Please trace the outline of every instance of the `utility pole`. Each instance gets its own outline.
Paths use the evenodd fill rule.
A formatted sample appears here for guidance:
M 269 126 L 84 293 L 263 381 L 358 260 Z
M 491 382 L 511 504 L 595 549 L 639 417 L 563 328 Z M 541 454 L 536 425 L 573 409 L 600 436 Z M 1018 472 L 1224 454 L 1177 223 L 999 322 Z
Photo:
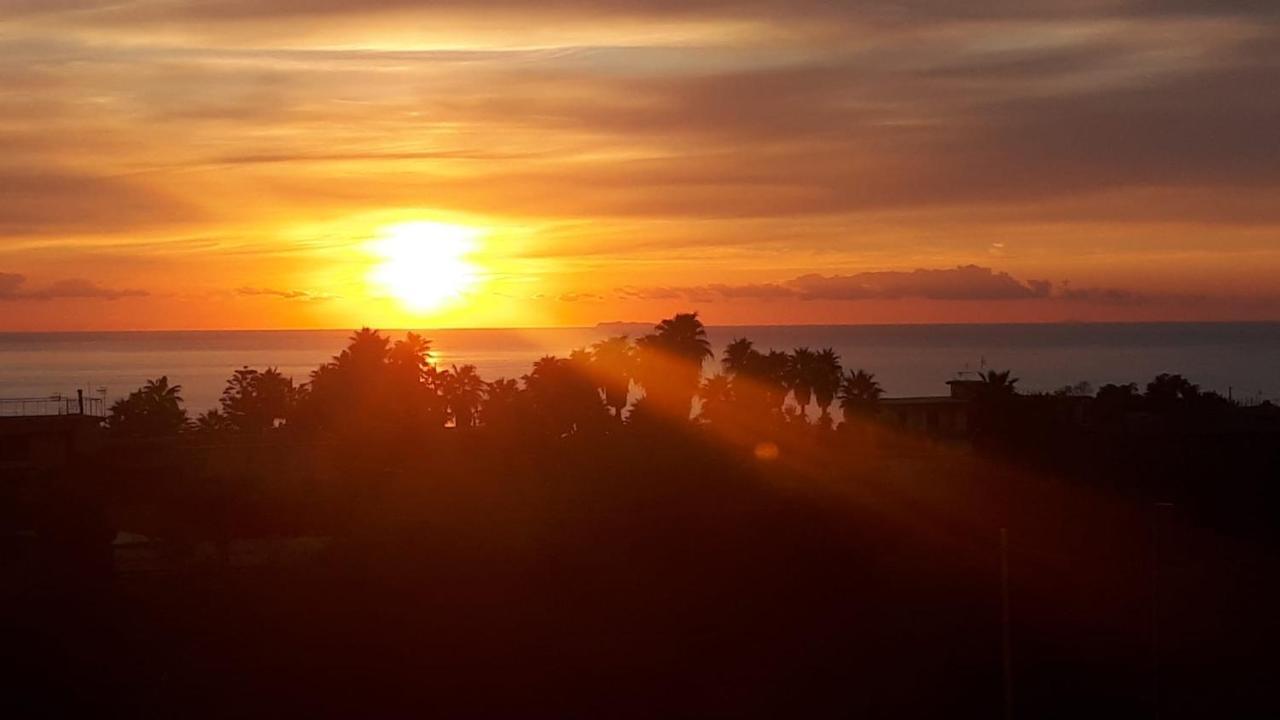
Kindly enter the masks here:
M 1002 611 L 1002 660 L 1004 720 L 1013 720 L 1013 698 L 1011 642 L 1011 628 L 1008 533 L 1007 528 L 1000 528 L 1001 601 Z

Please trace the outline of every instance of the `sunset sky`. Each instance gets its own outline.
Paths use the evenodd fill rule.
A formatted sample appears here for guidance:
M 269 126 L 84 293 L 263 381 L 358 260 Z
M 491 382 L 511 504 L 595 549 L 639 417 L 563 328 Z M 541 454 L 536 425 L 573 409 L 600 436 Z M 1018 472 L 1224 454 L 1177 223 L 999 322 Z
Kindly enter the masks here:
M 1273 0 L 902 0 L 898 2 L 633 0 L 0 0 L 0 330 L 581 325 L 610 320 L 645 321 L 696 308 L 710 324 L 1280 319 L 1280 3 Z

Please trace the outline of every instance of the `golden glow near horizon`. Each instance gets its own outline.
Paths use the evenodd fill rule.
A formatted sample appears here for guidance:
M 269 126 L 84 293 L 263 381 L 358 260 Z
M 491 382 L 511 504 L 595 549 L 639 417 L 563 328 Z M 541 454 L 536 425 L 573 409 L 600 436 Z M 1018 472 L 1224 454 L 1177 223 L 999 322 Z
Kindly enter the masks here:
M 431 313 L 463 300 L 465 294 L 476 286 L 480 278 L 480 269 L 471 259 L 482 233 L 474 228 L 438 222 L 405 222 L 386 228 L 380 237 L 371 242 L 370 249 L 380 260 L 368 276 L 376 289 L 391 294 L 409 311 L 424 314 Z

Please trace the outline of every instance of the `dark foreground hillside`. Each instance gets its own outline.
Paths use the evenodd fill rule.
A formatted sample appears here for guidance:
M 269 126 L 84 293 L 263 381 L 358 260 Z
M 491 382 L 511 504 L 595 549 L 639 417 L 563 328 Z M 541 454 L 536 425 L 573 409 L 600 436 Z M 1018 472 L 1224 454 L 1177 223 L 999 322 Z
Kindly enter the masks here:
M 178 561 L 119 572 L 113 580 L 28 566 L 4 591 L 6 716 L 125 715 L 134 717 L 387 716 L 488 717 L 998 717 L 1003 709 L 999 528 L 1009 528 L 1013 708 L 1018 717 L 1155 717 L 1260 716 L 1280 708 L 1273 695 L 1277 564 L 1267 545 L 1204 527 L 1181 509 L 1060 483 L 976 458 L 971 452 L 871 432 L 830 434 L 822 443 L 783 442 L 776 460 L 653 429 L 526 447 L 506 446 L 481 434 L 437 439 L 392 469 L 346 470 L 320 502 L 299 495 L 271 507 L 277 519 L 311 513 L 326 546 L 312 555 L 246 566 L 209 560 Z

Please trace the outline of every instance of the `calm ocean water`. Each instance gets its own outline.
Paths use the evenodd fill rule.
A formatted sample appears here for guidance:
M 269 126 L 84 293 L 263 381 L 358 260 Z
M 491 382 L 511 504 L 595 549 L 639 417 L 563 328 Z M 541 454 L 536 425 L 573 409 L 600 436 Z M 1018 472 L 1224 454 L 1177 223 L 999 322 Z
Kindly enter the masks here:
M 890 396 L 944 394 L 944 382 L 960 371 L 982 368 L 1013 369 L 1025 390 L 1050 390 L 1069 383 L 1144 382 L 1160 372 L 1180 372 L 1207 389 L 1233 392 L 1236 398 L 1280 400 L 1280 323 L 1173 323 L 1165 324 L 1103 324 L 712 327 L 708 330 L 717 352 L 735 337 L 750 337 L 759 348 L 834 347 L 848 367 L 863 367 L 875 373 Z M 165 374 L 182 385 L 189 409 L 198 411 L 215 406 L 227 376 L 238 366 L 276 366 L 299 381 L 344 346 L 348 331 L 186 331 L 164 332 L 0 333 L 0 397 L 27 397 L 74 393 L 78 388 L 97 396 L 103 387 L 109 401 L 124 395 L 148 378 Z M 543 354 L 562 354 L 613 334 L 644 334 L 645 326 L 604 326 L 595 328 L 444 330 L 421 331 L 432 340 L 440 363 L 475 364 L 486 379 L 521 376 Z

